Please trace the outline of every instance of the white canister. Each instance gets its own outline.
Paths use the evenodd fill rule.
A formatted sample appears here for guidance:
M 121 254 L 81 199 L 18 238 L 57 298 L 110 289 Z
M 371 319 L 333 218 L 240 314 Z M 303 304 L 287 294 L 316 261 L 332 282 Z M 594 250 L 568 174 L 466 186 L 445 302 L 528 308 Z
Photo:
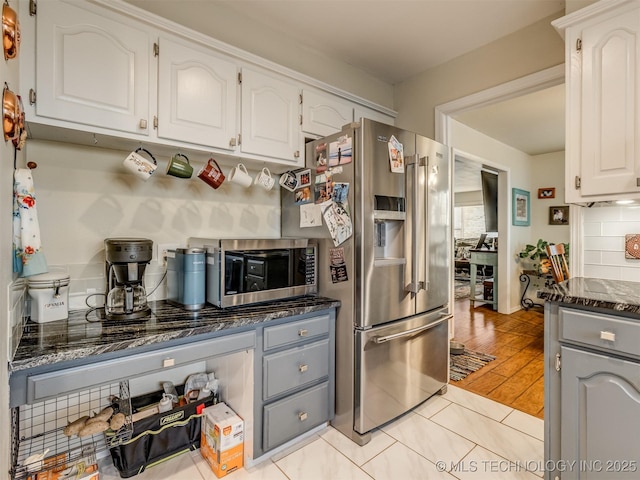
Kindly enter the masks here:
M 68 318 L 68 293 L 70 277 L 67 273 L 46 273 L 32 276 L 28 278 L 28 291 L 31 302 L 31 320 L 38 323 L 44 323 Z

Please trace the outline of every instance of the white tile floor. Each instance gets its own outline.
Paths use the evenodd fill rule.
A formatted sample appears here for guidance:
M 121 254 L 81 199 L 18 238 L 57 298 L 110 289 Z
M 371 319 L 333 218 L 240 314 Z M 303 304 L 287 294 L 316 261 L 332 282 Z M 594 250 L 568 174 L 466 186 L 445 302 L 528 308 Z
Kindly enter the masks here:
M 405 415 L 376 431 L 367 445 L 360 447 L 330 426 L 294 448 L 249 469 L 243 469 L 229 475 L 229 480 L 312 480 L 317 479 L 364 480 L 429 479 L 494 480 L 539 479 L 543 474 L 543 421 L 521 412 L 450 385 L 445 396 L 435 396 Z M 133 478 L 137 480 L 212 480 L 217 479 L 201 456 L 198 450 L 178 457 L 154 467 Z M 121 478 L 107 457 L 102 461 L 101 480 L 114 480 Z

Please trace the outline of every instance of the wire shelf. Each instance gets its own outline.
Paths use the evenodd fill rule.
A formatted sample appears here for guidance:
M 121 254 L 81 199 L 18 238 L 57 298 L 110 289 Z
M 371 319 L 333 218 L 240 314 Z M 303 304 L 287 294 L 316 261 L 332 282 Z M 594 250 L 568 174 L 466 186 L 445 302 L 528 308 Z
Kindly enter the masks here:
M 84 458 L 95 458 L 96 453 L 119 445 L 131 439 L 133 430 L 131 402 L 128 380 L 119 383 L 69 395 L 32 405 L 26 405 L 12 409 L 12 467 L 10 472 L 13 480 L 23 480 L 36 473 L 47 470 L 60 469 Z M 64 428 L 69 421 L 101 410 L 107 401 L 119 411 L 125 414 L 125 425 L 116 432 L 109 431 L 85 437 L 74 436 L 70 437 L 64 434 Z

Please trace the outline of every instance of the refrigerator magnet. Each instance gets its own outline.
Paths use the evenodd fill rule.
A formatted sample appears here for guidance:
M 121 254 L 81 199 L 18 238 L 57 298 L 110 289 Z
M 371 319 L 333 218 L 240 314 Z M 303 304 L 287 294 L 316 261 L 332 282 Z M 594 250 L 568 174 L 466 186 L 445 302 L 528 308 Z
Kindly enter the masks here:
M 334 182 L 333 187 L 332 198 L 334 202 L 345 204 L 347 203 L 348 194 L 349 190 L 349 183 L 339 182 Z
M 296 190 L 294 194 L 295 198 L 294 203 L 299 205 L 302 204 L 310 203 L 312 200 L 310 186 L 309 188 L 308 186 L 301 189 Z
M 389 157 L 391 171 L 394 173 L 404 173 L 404 168 L 403 145 L 392 135 L 388 143 Z
M 297 178 L 295 173 L 291 172 L 286 172 L 281 175 L 279 180 L 279 184 L 288 191 L 292 192 L 296 189 L 297 185 Z
M 344 282 L 348 280 L 348 276 L 346 263 L 344 257 L 344 247 L 340 247 L 336 248 L 329 249 L 330 263 L 330 271 L 331 275 L 332 283 L 337 283 Z
M 326 170 L 328 162 L 327 155 L 327 144 L 323 142 L 317 145 L 315 151 L 316 173 L 320 173 Z
M 351 163 L 352 159 L 352 138 L 346 135 L 343 135 L 329 145 L 329 159 L 328 163 L 329 167 Z
M 322 225 L 322 210 L 320 205 L 310 203 L 308 204 L 304 204 L 300 206 L 300 228 L 304 228 L 317 227 Z
M 310 169 L 306 169 L 301 171 L 296 174 L 297 185 L 296 188 L 300 188 L 307 187 L 311 184 L 311 171 Z

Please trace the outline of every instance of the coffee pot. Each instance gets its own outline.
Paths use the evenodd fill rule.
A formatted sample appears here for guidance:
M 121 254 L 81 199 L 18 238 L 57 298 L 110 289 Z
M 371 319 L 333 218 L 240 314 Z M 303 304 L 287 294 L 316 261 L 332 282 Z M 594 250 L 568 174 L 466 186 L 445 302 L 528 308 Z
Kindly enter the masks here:
M 147 301 L 147 297 L 143 281 L 144 272 L 147 264 L 152 260 L 153 240 L 137 238 L 107 238 L 105 242 L 106 275 L 107 283 L 106 289 L 107 295 L 105 305 L 105 317 L 109 320 L 131 320 L 147 317 L 151 311 Z

